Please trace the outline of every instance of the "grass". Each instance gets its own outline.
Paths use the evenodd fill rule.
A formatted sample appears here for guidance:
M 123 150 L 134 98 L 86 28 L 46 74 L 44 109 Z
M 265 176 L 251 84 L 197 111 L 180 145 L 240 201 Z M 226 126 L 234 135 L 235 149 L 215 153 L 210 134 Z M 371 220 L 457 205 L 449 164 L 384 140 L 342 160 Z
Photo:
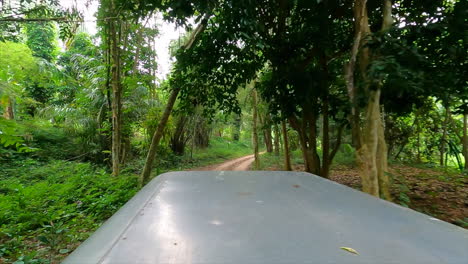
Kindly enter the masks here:
M 219 137 L 217 138 L 213 138 L 210 142 L 209 148 L 196 150 L 193 155 L 193 159 L 195 160 L 197 166 L 205 166 L 214 164 L 222 162 L 228 160 L 251 154 L 253 153 L 250 143 L 239 141 L 230 141 Z

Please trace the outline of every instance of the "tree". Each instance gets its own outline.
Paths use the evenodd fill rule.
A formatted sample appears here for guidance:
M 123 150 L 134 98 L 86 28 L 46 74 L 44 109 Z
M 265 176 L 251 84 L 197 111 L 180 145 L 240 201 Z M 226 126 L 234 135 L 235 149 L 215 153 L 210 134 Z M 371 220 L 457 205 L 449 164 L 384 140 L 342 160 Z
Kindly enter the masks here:
M 252 107 L 253 111 L 252 132 L 252 139 L 254 151 L 254 168 L 259 170 L 260 166 L 259 148 L 258 139 L 258 105 L 257 107 L 258 101 L 257 96 L 257 92 L 255 88 L 255 81 L 253 81 L 251 85 L 252 89 Z
M 108 73 L 108 83 L 110 94 L 109 98 L 111 102 L 112 116 L 111 121 L 112 119 L 112 173 L 114 176 L 118 176 L 120 172 L 121 146 L 122 130 L 122 92 L 123 87 L 121 78 L 122 74 L 122 70 L 121 57 L 122 53 L 121 49 L 123 36 L 121 19 L 117 13 L 117 7 L 114 0 L 101 0 L 100 5 L 99 16 L 103 22 L 101 22 L 101 26 L 103 29 L 103 44 L 107 51 Z
M 284 164 L 284 168 L 286 171 L 290 171 L 292 170 L 290 158 L 289 144 L 288 139 L 288 133 L 286 125 L 286 123 L 284 120 L 281 122 L 284 146 L 284 160 L 285 160 Z
M 367 44 L 367 39 L 371 32 L 368 15 L 367 4 L 367 0 L 355 0 L 353 9 L 354 13 L 355 29 L 354 41 L 350 61 L 347 66 L 346 71 L 346 76 L 348 92 L 350 100 L 353 105 L 352 112 L 352 118 L 353 138 L 357 149 L 356 154 L 357 162 L 360 169 L 363 187 L 363 191 L 375 196 L 391 200 L 389 189 L 389 179 L 385 172 L 387 168 L 387 148 L 384 136 L 384 129 L 381 118 L 380 105 L 381 88 L 379 84 L 371 88 L 368 84 L 367 69 L 371 59 L 371 52 Z M 365 115 L 364 124 L 362 130 L 359 126 L 359 113 L 356 106 L 358 92 L 354 77 L 357 61 L 359 64 L 359 71 L 360 77 L 365 84 L 362 91 L 368 98 L 366 103 L 364 117 Z M 383 4 L 382 26 L 381 31 L 385 32 L 389 29 L 393 22 L 391 10 L 392 6 L 391 1 L 385 0 Z
M 170 95 L 165 109 L 152 138 L 151 144 L 148 152 L 144 168 L 140 177 L 140 186 L 142 186 L 150 177 L 151 172 L 154 159 L 156 155 L 156 151 L 164 129 L 180 90 L 180 87 L 176 85 L 178 85 L 177 80 L 172 80 L 175 85 Z M 206 20 L 205 18 L 192 33 L 191 37 L 187 41 L 181 49 L 181 53 L 185 50 L 190 50 L 195 41 L 196 41 L 203 32 L 206 26 Z
M 34 56 L 41 58 L 49 62 L 54 62 L 58 54 L 58 31 L 56 25 L 52 22 L 30 22 L 26 24 L 25 30 L 27 39 L 26 43 L 32 51 Z

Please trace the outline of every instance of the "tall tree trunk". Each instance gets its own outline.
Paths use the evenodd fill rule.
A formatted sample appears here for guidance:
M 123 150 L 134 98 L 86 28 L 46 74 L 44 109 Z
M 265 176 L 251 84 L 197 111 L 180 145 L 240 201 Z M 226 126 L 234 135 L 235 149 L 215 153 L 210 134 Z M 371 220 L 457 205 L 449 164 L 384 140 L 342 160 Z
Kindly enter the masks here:
M 422 159 L 421 158 L 421 120 L 419 115 L 417 111 L 415 118 L 416 118 L 417 125 L 416 123 L 417 135 L 417 139 L 416 143 L 417 147 L 417 163 L 421 163 Z
M 365 124 L 363 130 L 363 134 L 361 148 L 357 150 L 357 162 L 360 169 L 363 187 L 363 191 L 372 195 L 379 197 L 380 193 L 379 188 L 377 160 L 379 137 L 380 104 L 379 106 L 380 94 L 380 90 L 370 91 L 370 100 L 367 104 Z
M 285 120 L 282 120 L 281 124 L 282 128 L 284 151 L 284 168 L 286 171 L 290 171 L 292 170 L 291 165 L 290 157 L 289 142 L 287 129 Z
M 120 67 L 120 42 L 119 35 L 117 31 L 119 27 L 120 22 L 114 19 L 109 21 L 110 44 L 111 70 L 111 77 L 112 99 L 112 176 L 118 176 L 120 171 L 121 140 L 121 134 L 122 130 L 121 123 L 121 97 L 122 91 Z M 114 9 L 114 1 L 111 1 L 111 9 Z
M 151 143 L 147 156 L 146 160 L 140 179 L 139 184 L 141 188 L 144 184 L 150 177 L 152 167 L 160 140 L 162 138 L 163 132 L 168 120 L 179 92 L 179 88 L 174 88 L 171 93 L 164 111 L 163 114 L 153 135 Z
M 309 155 L 311 158 L 311 162 L 312 166 L 310 172 L 317 175 L 322 176 L 321 173 L 321 161 L 317 151 L 318 144 L 317 143 L 317 115 L 314 113 L 310 113 L 308 117 L 309 133 L 308 138 L 309 142 L 308 143 L 309 147 L 308 151 Z
M 464 166 L 465 170 L 468 170 L 468 113 L 465 109 L 465 111 L 463 115 L 463 150 L 464 162 L 465 160 Z
M 240 114 L 236 114 L 234 122 L 233 133 L 233 140 L 235 141 L 239 141 L 240 137 L 241 125 L 241 116 Z
M 329 172 L 331 163 L 330 156 L 330 149 L 329 128 L 328 103 L 328 99 L 327 96 L 324 96 L 322 108 L 323 108 L 322 111 L 323 115 L 322 116 L 323 120 L 322 129 L 322 166 L 320 175 L 325 178 L 329 178 Z
M 343 124 L 338 128 L 337 132 L 335 145 L 334 145 L 332 150 L 330 154 L 329 153 L 329 158 L 328 158 L 330 162 L 329 163 L 328 167 L 330 167 L 335 156 L 338 151 L 341 144 L 342 137 L 342 133 L 345 127 L 345 124 Z
M 316 123 L 317 119 L 316 115 L 312 112 L 307 113 L 303 112 L 301 120 L 300 120 L 294 115 L 289 118 L 290 123 L 292 127 L 296 130 L 299 136 L 299 141 L 304 162 L 305 170 L 306 171 L 320 176 L 320 158 L 317 152 L 317 146 Z
M 166 107 L 162 116 L 154 133 L 143 170 L 139 180 L 139 187 L 143 186 L 150 177 L 153 163 L 155 158 L 158 146 L 169 117 L 171 113 L 181 87 L 174 87 L 169 97 Z M 192 33 L 186 44 L 183 47 L 183 49 L 190 49 L 199 36 L 204 30 L 206 26 L 209 16 L 205 14 L 205 17 L 202 21 Z
M 448 125 L 450 117 L 450 111 L 448 103 L 445 107 L 445 116 L 443 124 L 443 131 L 441 139 L 439 151 L 440 151 L 440 166 L 444 166 L 445 164 L 444 160 L 445 156 L 445 149 L 446 149 Z
M 257 116 L 261 130 L 263 138 L 263 141 L 265 145 L 267 152 L 270 153 L 274 150 L 272 148 L 271 135 L 271 130 L 270 133 L 270 138 L 268 135 L 266 125 L 266 116 L 263 118 L 261 113 L 258 113 Z
M 134 61 L 133 60 L 132 74 L 134 77 L 136 76 L 138 72 L 138 68 L 139 64 L 142 38 L 143 30 L 144 26 L 142 25 L 141 24 L 137 30 L 137 42 L 135 54 Z M 151 69 L 150 70 L 151 72 Z
M 193 128 L 193 135 L 195 146 L 199 148 L 205 148 L 209 146 L 209 143 L 210 129 L 207 125 L 207 123 L 205 119 L 200 115 L 196 115 L 194 119 L 195 123 L 195 124 Z
M 386 173 L 388 169 L 388 153 L 387 146 L 385 140 L 384 128 L 383 121 L 384 120 L 381 116 L 379 119 L 378 132 L 378 145 L 376 159 L 378 172 L 379 186 L 380 197 L 388 201 L 392 201 L 392 197 L 390 191 L 390 179 L 388 174 Z
M 277 124 L 275 124 L 274 127 L 274 152 L 276 156 L 279 156 L 280 152 L 280 134 L 279 129 Z
M 263 135 L 264 133 L 264 138 L 266 149 L 268 153 L 272 153 L 273 151 L 273 145 L 271 133 L 271 127 L 265 124 L 264 123 Z
M 5 119 L 9 120 L 13 120 L 15 118 L 14 116 L 13 99 L 10 97 L 8 97 L 6 107 L 5 105 L 5 110 L 4 115 Z
M 304 170 L 307 172 L 312 172 L 313 167 L 311 154 L 308 150 L 308 141 L 306 132 L 307 128 L 305 114 L 302 115 L 302 120 L 299 120 L 296 116 L 292 115 L 289 119 L 289 122 L 292 128 L 297 131 L 299 137 L 299 141 L 301 149 L 301 153 L 303 158 L 304 164 Z
M 363 191 L 377 197 L 381 196 L 386 199 L 390 199 L 389 193 L 389 182 L 386 177 L 385 173 L 387 165 L 387 149 L 385 141 L 383 123 L 381 119 L 380 106 L 380 85 L 373 91 L 367 85 L 363 90 L 368 93 L 368 98 L 363 127 L 361 131 L 357 129 L 356 112 L 352 108 L 353 122 L 353 128 L 360 137 L 359 142 L 357 142 L 356 161 L 360 170 L 363 188 Z M 359 51 L 359 58 L 360 74 L 364 84 L 367 80 L 367 75 L 366 73 L 370 58 L 370 51 L 366 45 L 366 37 L 371 33 L 368 21 L 367 8 L 367 0 L 354 0 L 355 36 L 351 55 L 351 59 L 346 69 L 346 77 L 348 92 L 350 98 L 353 105 L 356 101 L 356 87 L 354 79 L 354 75 L 357 57 Z M 388 30 L 392 23 L 391 4 L 391 0 L 384 0 L 382 31 Z
M 380 197 L 389 201 L 392 201 L 390 190 L 390 179 L 388 174 L 386 173 L 388 168 L 388 152 L 387 145 L 385 139 L 385 129 L 384 122 L 385 118 L 383 116 L 385 111 L 381 110 L 383 111 L 379 114 L 378 127 L 378 145 L 376 154 L 377 170 L 379 182 L 379 187 Z M 383 32 L 388 31 L 391 27 L 393 23 L 392 10 L 392 0 L 384 0 L 383 9 L 383 15 L 382 30 Z M 379 87 L 380 90 L 380 84 Z
M 185 115 L 180 115 L 177 121 L 175 130 L 170 140 L 170 147 L 173 152 L 177 155 L 183 155 L 185 150 L 185 146 L 187 141 L 187 138 L 185 129 L 188 117 Z
M 253 118 L 252 130 L 254 153 L 254 159 L 255 157 L 254 165 L 255 169 L 259 169 L 260 165 L 259 154 L 258 140 L 257 125 L 257 119 L 258 115 L 257 106 L 257 92 L 254 87 L 252 94 L 252 98 Z

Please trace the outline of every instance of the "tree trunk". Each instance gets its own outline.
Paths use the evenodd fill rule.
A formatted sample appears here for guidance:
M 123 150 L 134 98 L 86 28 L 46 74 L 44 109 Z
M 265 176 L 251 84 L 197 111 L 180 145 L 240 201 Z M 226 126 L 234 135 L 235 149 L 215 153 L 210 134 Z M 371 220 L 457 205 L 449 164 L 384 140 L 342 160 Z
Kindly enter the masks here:
M 289 145 L 288 134 L 285 120 L 282 120 L 281 124 L 282 128 L 283 140 L 284 144 L 284 169 L 287 171 L 292 171 L 290 158 Z
M 258 140 L 257 125 L 257 118 L 258 114 L 257 107 L 257 93 L 255 89 L 255 87 L 252 92 L 252 97 L 253 117 L 253 122 L 252 127 L 253 137 L 254 157 L 255 157 L 254 166 L 255 169 L 259 169 L 260 165 L 259 154 Z
M 7 106 L 6 104 L 4 115 L 5 119 L 9 120 L 13 120 L 15 118 L 14 115 L 13 101 L 10 96 L 7 100 Z
M 450 112 L 449 105 L 447 104 L 445 108 L 445 116 L 443 124 L 443 131 L 441 140 L 440 145 L 440 166 L 444 166 L 445 164 L 444 160 L 445 156 L 445 152 L 447 140 L 448 122 L 449 124 Z
M 383 109 L 379 116 L 377 127 L 378 131 L 378 142 L 376 155 L 377 169 L 379 184 L 379 191 L 380 197 L 391 202 L 392 198 L 390 192 L 390 179 L 388 174 L 386 173 L 388 168 L 388 152 L 387 145 L 385 139 L 385 129 L 383 121 L 385 118 L 381 115 L 385 115 Z M 384 0 L 383 9 L 383 14 L 382 31 L 388 31 L 391 27 L 393 23 L 392 10 L 392 4 L 391 0 Z M 379 90 L 380 92 L 380 84 L 379 86 Z M 379 97 L 380 100 L 380 94 Z
M 142 38 L 143 30 L 144 25 L 140 25 L 138 29 L 137 30 L 137 42 L 134 60 L 133 62 L 132 73 L 133 76 L 136 76 L 138 72 L 138 68 L 139 64 Z M 150 70 L 151 72 L 151 69 Z
M 383 118 L 381 117 L 379 118 L 378 133 L 378 146 L 376 156 L 377 168 L 378 172 L 379 186 L 380 197 L 391 202 L 392 198 L 390 192 L 390 179 L 388 174 L 386 173 L 388 168 L 388 153 L 387 146 L 385 141 L 384 128 L 383 121 L 382 123 Z
M 366 73 L 370 58 L 370 50 L 366 46 L 367 36 L 371 33 L 368 21 L 367 6 L 367 0 L 355 0 L 353 9 L 355 21 L 355 36 L 351 54 L 351 58 L 346 68 L 346 78 L 349 97 L 353 106 L 352 113 L 352 123 L 354 132 L 360 136 L 355 145 L 357 146 L 356 157 L 356 161 L 360 170 L 363 188 L 363 191 L 370 194 L 379 197 L 381 194 L 384 199 L 390 199 L 389 190 L 389 182 L 385 173 L 387 165 L 387 149 L 385 141 L 383 123 L 381 119 L 380 106 L 380 85 L 374 90 L 369 89 L 367 82 L 367 73 Z M 356 93 L 357 89 L 354 78 L 357 57 L 359 53 L 359 58 L 360 74 L 362 79 L 362 83 L 366 84 L 364 88 L 368 98 L 363 127 L 361 131 L 357 126 L 358 120 L 356 108 Z M 384 0 L 382 31 L 388 30 L 392 23 L 391 4 L 391 0 Z
M 317 117 L 313 112 L 305 113 L 303 111 L 301 121 L 294 115 L 289 118 L 290 124 L 298 133 L 305 167 L 305 171 L 318 175 L 322 174 L 321 173 L 321 169 L 320 158 L 317 151 L 317 144 L 316 125 Z
M 259 122 L 262 128 L 262 133 L 266 149 L 266 150 L 268 153 L 272 153 L 273 151 L 273 146 L 271 134 L 271 129 L 268 125 L 268 119 L 267 121 L 268 116 L 266 115 L 263 119 L 261 114 L 258 114 L 258 116 Z
M 185 127 L 188 119 L 186 115 L 182 115 L 178 118 L 175 130 L 170 140 L 170 147 L 173 152 L 175 154 L 180 156 L 184 154 L 186 142 L 187 142 L 187 139 L 185 131 Z
M 311 172 L 313 167 L 312 160 L 312 158 L 308 150 L 307 142 L 308 143 L 306 132 L 306 127 L 307 129 L 306 123 L 305 116 L 303 113 L 303 117 L 301 122 L 298 118 L 294 115 L 289 118 L 289 121 L 292 128 L 297 131 L 299 137 L 299 141 L 301 149 L 301 153 L 303 158 L 304 164 L 304 170 L 307 172 Z
M 417 142 L 416 140 L 417 148 L 417 163 L 421 163 L 421 135 L 420 137 L 421 131 L 421 121 L 419 115 L 417 114 L 415 118 L 416 118 L 417 124 Z
M 139 184 L 141 188 L 144 184 L 150 177 L 151 172 L 154 159 L 156 155 L 157 148 L 162 137 L 164 129 L 166 125 L 171 112 L 179 92 L 178 87 L 172 90 L 165 109 L 152 138 L 151 144 L 148 152 L 144 168 L 142 173 L 140 177 L 140 181 Z
M 468 170 L 468 113 L 466 110 L 463 115 L 463 150 L 464 162 L 465 160 L 464 166 L 465 170 Z
M 273 151 L 273 145 L 271 133 L 271 127 L 267 126 L 269 127 L 264 128 L 263 132 L 264 136 L 265 143 L 267 152 L 270 153 L 274 152 Z
M 235 117 L 233 131 L 233 140 L 235 141 L 239 141 L 240 137 L 241 125 L 241 115 L 239 114 L 238 113 Z
M 172 91 L 169 97 L 168 102 L 165 109 L 160 121 L 159 122 L 156 130 L 154 133 L 143 170 L 139 180 L 139 187 L 143 186 L 150 177 L 153 163 L 155 158 L 157 149 L 165 127 L 172 110 L 180 89 L 179 87 L 175 87 Z M 206 26 L 209 15 L 205 15 L 205 17 L 202 21 L 193 32 L 183 49 L 190 49 L 198 37 L 204 30 Z
M 335 156 L 338 151 L 341 144 L 342 137 L 342 133 L 345 127 L 345 124 L 342 124 L 338 129 L 336 137 L 336 142 L 329 156 L 330 165 L 328 166 L 330 167 Z
M 308 116 L 309 135 L 308 136 L 308 147 L 309 145 L 308 153 L 311 158 L 311 168 L 310 172 L 317 175 L 322 176 L 321 173 L 321 161 L 317 151 L 317 115 L 314 113 L 310 113 Z
M 120 166 L 121 144 L 121 96 L 122 92 L 120 67 L 120 50 L 119 46 L 120 40 L 117 31 L 118 26 L 119 28 L 119 22 L 116 20 L 110 20 L 109 23 L 110 42 L 111 42 L 110 48 L 111 66 L 111 77 L 112 99 L 112 176 L 119 176 Z M 111 1 L 111 9 L 114 5 L 114 1 Z
M 279 129 L 277 124 L 275 124 L 274 127 L 274 152 L 276 156 L 279 156 L 280 150 L 280 134 Z
M 323 117 L 322 115 L 323 120 L 322 129 L 322 166 L 321 170 L 320 175 L 325 178 L 329 178 L 329 172 L 331 163 L 330 156 L 330 149 L 329 128 L 328 106 L 328 98 L 324 95 L 322 108 Z
M 361 148 L 357 150 L 357 163 L 361 173 L 363 191 L 372 195 L 379 197 L 380 193 L 379 190 L 379 186 L 377 161 L 379 137 L 380 111 L 380 107 L 379 103 L 380 97 L 380 90 L 370 92 L 371 95 L 367 104 L 365 125 L 363 129 L 363 136 L 361 139 Z
M 207 123 L 205 119 L 199 115 L 196 117 L 194 129 L 194 141 L 195 145 L 199 148 L 205 148 L 209 146 L 209 142 L 210 130 L 208 126 L 207 128 Z

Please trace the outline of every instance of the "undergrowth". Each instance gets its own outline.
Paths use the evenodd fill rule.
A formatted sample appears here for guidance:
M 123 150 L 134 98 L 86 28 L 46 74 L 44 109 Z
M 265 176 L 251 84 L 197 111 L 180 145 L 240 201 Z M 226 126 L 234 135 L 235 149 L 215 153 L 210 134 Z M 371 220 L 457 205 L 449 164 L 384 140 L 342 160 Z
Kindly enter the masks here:
M 137 180 L 135 176 L 129 175 L 122 175 L 118 177 L 113 177 L 103 169 L 94 167 L 88 163 L 72 162 L 53 160 L 45 163 L 30 159 L 3 165 L 0 169 L 0 225 L 0 258 L 7 262 L 18 260 L 23 262 L 48 263 L 53 262 L 72 249 L 73 245 L 83 240 L 105 220 L 109 217 L 137 192 Z

